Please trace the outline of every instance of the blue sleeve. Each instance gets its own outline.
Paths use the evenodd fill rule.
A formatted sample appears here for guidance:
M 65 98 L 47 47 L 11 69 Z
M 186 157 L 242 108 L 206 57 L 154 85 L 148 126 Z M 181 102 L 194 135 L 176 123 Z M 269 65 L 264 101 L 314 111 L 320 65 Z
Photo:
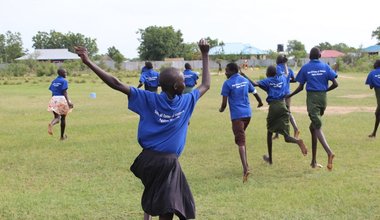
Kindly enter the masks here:
M 256 89 L 255 88 L 252 83 L 247 80 L 248 82 L 248 89 L 249 93 L 257 93 Z
M 68 88 L 68 81 L 67 80 L 63 80 L 62 85 L 62 91 L 69 89 Z
M 224 96 L 229 96 L 230 92 L 230 89 L 227 83 L 227 81 L 225 81 L 222 87 L 221 95 Z
M 301 84 L 305 84 L 306 82 L 306 78 L 304 73 L 305 73 L 304 69 L 302 66 L 296 77 L 296 81 L 300 83 Z
M 144 83 L 145 81 L 145 74 L 142 73 L 140 77 L 139 82 Z
M 294 73 L 294 71 L 292 69 L 288 68 L 289 74 L 289 78 L 291 79 L 295 78 Z
M 337 73 L 329 66 L 327 66 L 328 71 L 329 75 L 328 73 L 328 79 L 331 81 L 336 78 L 337 78 Z
M 128 103 L 128 108 L 134 112 L 140 115 L 140 114 L 144 108 L 144 104 L 145 104 L 147 99 L 146 94 L 148 93 L 143 90 L 138 89 L 134 87 L 130 87 L 130 93 L 128 97 L 129 102 Z
M 373 80 L 372 77 L 373 79 L 372 75 L 373 76 L 372 72 L 370 72 L 367 77 L 365 84 L 371 86 L 373 86 Z
M 269 85 L 268 84 L 268 80 L 267 79 L 263 79 L 263 80 L 258 81 L 259 87 L 265 89 L 263 90 L 268 91 Z

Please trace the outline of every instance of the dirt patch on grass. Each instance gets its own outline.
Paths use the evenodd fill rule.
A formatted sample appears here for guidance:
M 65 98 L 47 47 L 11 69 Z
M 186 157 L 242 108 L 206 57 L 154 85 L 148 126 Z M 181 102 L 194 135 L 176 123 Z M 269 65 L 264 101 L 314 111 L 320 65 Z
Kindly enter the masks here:
M 358 99 L 370 97 L 373 95 L 371 94 L 357 94 L 353 95 L 347 95 L 341 96 L 339 97 L 353 99 Z
M 325 114 L 328 115 L 334 115 L 347 114 L 357 112 L 375 112 L 376 107 L 366 107 L 348 106 L 328 106 L 326 109 Z M 307 114 L 307 107 L 305 106 L 291 106 L 291 111 L 294 113 L 298 113 Z M 262 110 L 268 110 L 268 106 L 260 108 Z

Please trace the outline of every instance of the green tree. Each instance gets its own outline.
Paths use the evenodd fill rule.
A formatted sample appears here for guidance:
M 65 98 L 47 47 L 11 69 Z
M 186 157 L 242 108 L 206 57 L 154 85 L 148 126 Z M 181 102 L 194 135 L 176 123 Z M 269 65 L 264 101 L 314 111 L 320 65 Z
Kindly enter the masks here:
M 36 35 L 32 37 L 33 44 L 33 48 L 38 49 L 59 49 L 66 48 L 70 50 L 68 51 L 74 52 L 73 47 L 78 45 L 86 47 L 88 51 L 90 56 L 95 55 L 98 51 L 96 40 L 85 36 L 79 33 L 74 33 L 70 32 L 66 34 L 52 30 L 49 33 L 45 32 L 41 32 L 39 31 Z
M 121 69 L 120 68 L 121 63 L 125 60 L 125 58 L 121 52 L 117 49 L 115 49 L 117 48 L 113 46 L 109 48 L 108 47 L 108 52 L 107 54 L 110 58 L 116 62 L 116 65 L 117 69 Z
M 8 31 L 4 34 L 0 34 L 0 62 L 9 63 L 13 62 L 15 59 L 23 55 L 24 54 L 22 44 L 21 34 L 18 32 L 13 33 L 10 31 Z
M 356 48 L 352 47 L 350 47 L 346 44 L 344 43 L 340 43 L 338 44 L 334 44 L 332 47 L 333 50 L 335 50 L 345 53 L 352 52 L 356 51 Z
M 193 42 L 195 43 L 184 43 L 183 52 L 183 54 L 182 55 L 185 60 L 193 60 L 200 59 L 201 54 L 198 47 L 197 43 Z
M 326 50 L 331 50 L 332 49 L 332 45 L 328 42 L 322 42 L 321 44 L 320 42 L 318 46 L 321 51 Z
M 144 29 L 139 29 L 138 33 L 142 36 L 138 39 L 140 42 L 140 46 L 138 47 L 138 51 L 140 59 L 145 60 L 162 60 L 165 58 L 172 58 L 179 57 L 183 55 L 184 47 L 181 30 L 175 31 L 172 26 L 166 26 L 162 27 L 154 26 L 150 26 Z
M 224 44 L 223 40 L 222 42 L 221 40 L 220 43 L 218 39 L 213 39 L 209 37 L 206 38 L 206 39 L 208 42 L 210 46 L 210 48 L 217 46 L 223 46 Z
M 288 51 L 289 55 L 294 56 L 296 60 L 300 59 L 301 58 L 305 58 L 307 55 L 307 51 L 306 53 L 305 47 L 300 41 L 294 40 L 289 40 L 288 42 L 287 49 L 287 53 Z
M 377 28 L 377 29 L 372 32 L 372 38 L 375 37 L 378 41 L 379 46 L 380 44 L 380 26 L 378 27 Z

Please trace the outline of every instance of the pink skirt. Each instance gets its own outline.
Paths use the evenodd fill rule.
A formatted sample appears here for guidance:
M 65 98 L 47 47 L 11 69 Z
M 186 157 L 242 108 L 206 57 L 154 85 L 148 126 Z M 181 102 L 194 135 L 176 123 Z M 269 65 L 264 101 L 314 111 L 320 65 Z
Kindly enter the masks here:
M 69 107 L 69 106 L 67 102 L 65 97 L 63 96 L 52 96 L 49 103 L 47 111 L 54 112 L 60 115 L 66 115 L 73 110 Z

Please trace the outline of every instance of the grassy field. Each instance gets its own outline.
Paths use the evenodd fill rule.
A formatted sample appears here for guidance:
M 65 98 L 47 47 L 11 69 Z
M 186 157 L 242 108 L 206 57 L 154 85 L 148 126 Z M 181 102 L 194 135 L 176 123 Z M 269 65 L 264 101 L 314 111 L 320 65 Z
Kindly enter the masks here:
M 187 137 L 187 144 L 180 161 L 195 198 L 198 219 L 380 219 L 380 132 L 378 139 L 370 139 L 366 136 L 373 130 L 375 102 L 374 92 L 364 85 L 365 73 L 342 73 L 338 79 L 340 87 L 328 94 L 328 108 L 323 120 L 323 129 L 330 145 L 336 155 L 332 173 L 325 169 L 310 169 L 311 152 L 304 158 L 296 145 L 286 144 L 282 139 L 274 141 L 273 151 L 274 163 L 271 167 L 263 162 L 262 155 L 266 153 L 266 108 L 258 109 L 252 95 L 253 117 L 247 131 L 248 161 L 253 172 L 247 183 L 242 184 L 242 170 L 237 148 L 234 144 L 228 109 L 223 113 L 217 112 L 221 101 L 220 90 L 226 76 L 212 75 L 212 88 L 198 103 L 192 118 Z M 143 188 L 141 183 L 128 169 L 141 150 L 136 139 L 138 116 L 127 109 L 127 97 L 109 88 L 90 73 L 79 77 L 67 77 L 70 81 L 69 95 L 76 107 L 67 119 L 67 141 L 59 141 L 59 126 L 54 127 L 54 136 L 47 135 L 47 126 L 53 115 L 45 110 L 50 97 L 48 89 L 51 78 L 2 78 L 0 87 L 0 219 L 142 219 L 140 200 Z M 301 130 L 301 137 L 310 146 L 309 119 L 305 111 L 295 111 L 294 115 Z M 302 109 L 305 105 L 305 90 L 293 98 L 293 108 Z M 325 166 L 327 162 L 327 155 L 319 144 L 317 161 Z M 249 76 L 256 79 L 264 76 L 264 70 L 248 71 Z M 138 78 L 121 78 L 125 82 L 137 86 Z M 265 100 L 266 94 L 258 88 L 260 96 Z M 90 98 L 92 91 L 97 94 L 96 99 Z

